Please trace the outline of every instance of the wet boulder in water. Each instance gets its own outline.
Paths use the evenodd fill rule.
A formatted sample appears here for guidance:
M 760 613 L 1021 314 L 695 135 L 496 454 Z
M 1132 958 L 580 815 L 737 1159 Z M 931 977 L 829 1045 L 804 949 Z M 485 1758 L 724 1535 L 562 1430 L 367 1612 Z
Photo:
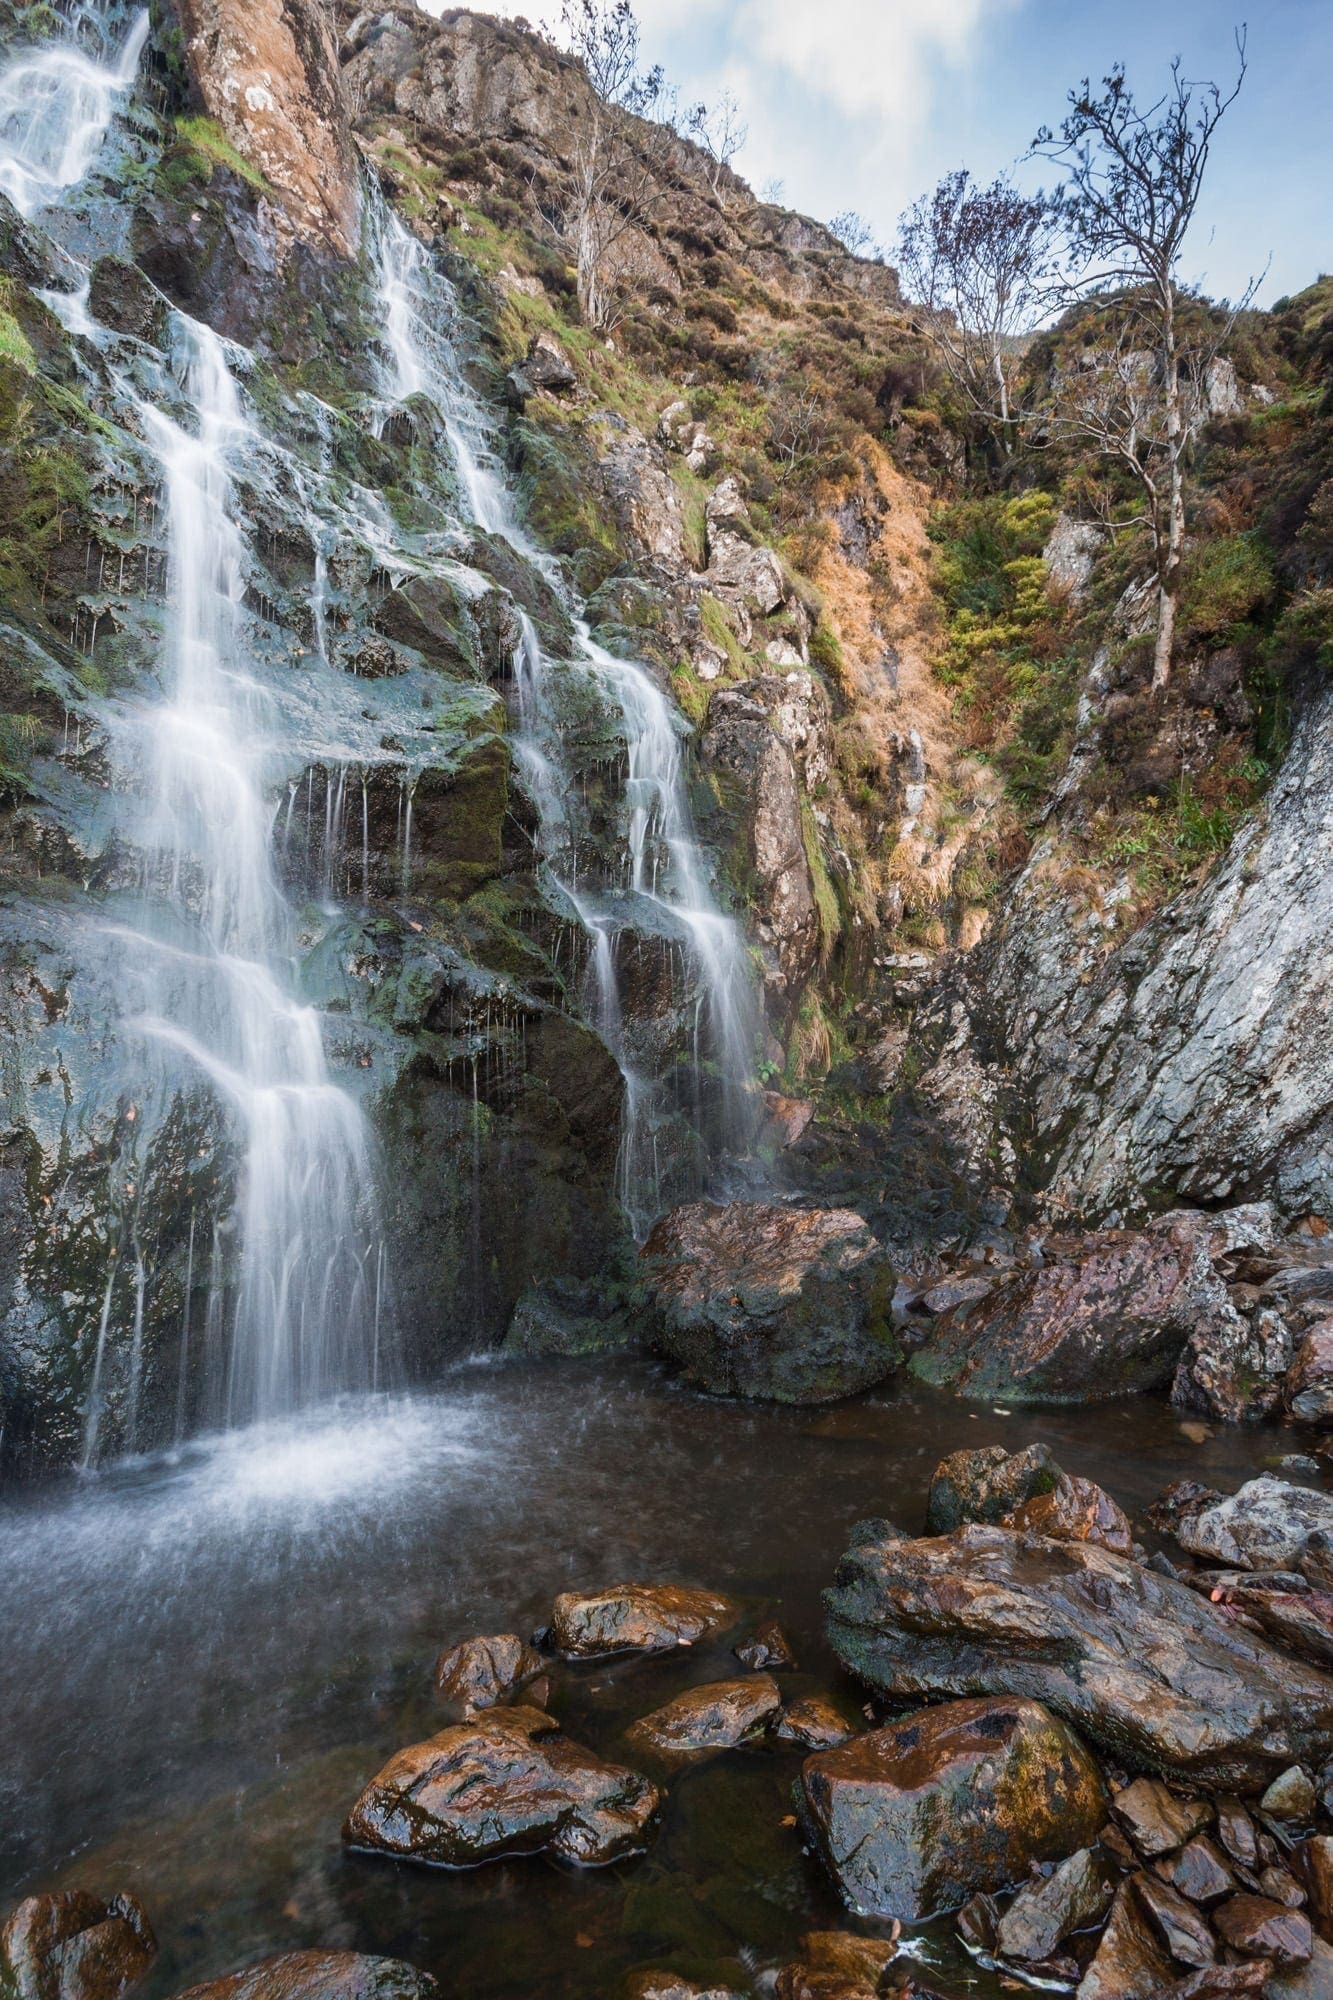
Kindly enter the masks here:
M 279 1955 L 226 1977 L 200 1984 L 177 1996 L 177 2000 L 434 2000 L 439 1990 L 434 1979 L 401 1960 L 339 1951 L 304 1950 Z
M 656 1787 L 635 1771 L 606 1763 L 562 1735 L 550 1717 L 530 1708 L 493 1709 L 478 1721 L 458 1725 L 397 1753 L 368 1785 L 343 1826 L 344 1841 L 352 1848 L 375 1851 L 435 1866 L 465 1867 L 501 1857 L 548 1851 L 573 1864 L 600 1865 L 640 1850 L 661 1799 Z
M 1037 1495 L 1050 1491 L 1062 1474 L 1047 1446 L 1037 1443 L 1011 1454 L 999 1445 L 960 1450 L 941 1460 L 932 1478 L 927 1505 L 927 1532 L 935 1534 L 949 1533 L 969 1521 L 998 1523 L 1014 1508 Z
M 692 1688 L 631 1726 L 626 1739 L 633 1749 L 666 1760 L 687 1759 L 735 1747 L 761 1733 L 782 1704 L 777 1682 L 766 1672 Z
M 1034 1862 L 1062 1859 L 1094 1840 L 1105 1818 L 1106 1794 L 1097 1766 L 1075 1734 L 1037 1702 L 1002 1698 L 954 1702 L 927 1709 L 807 1759 L 802 1775 L 805 1809 L 816 1843 L 846 1903 L 864 1913 L 916 1922 L 956 1906 L 978 1891 L 994 1891 L 1022 1880 Z
M 660 1652 L 695 1643 L 698 1639 L 736 1623 L 741 1608 L 732 1600 L 719 1594 L 682 1586 L 622 1584 L 597 1593 L 566 1592 L 557 1596 L 553 1608 L 549 1639 L 557 1652 L 569 1657 L 597 1658 L 621 1652 Z
M 854 1210 L 791 1208 L 780 1204 L 699 1202 L 675 1209 L 655 1226 L 642 1252 L 642 1268 L 652 1314 L 650 1344 L 680 1367 L 689 1382 L 712 1393 L 808 1404 L 834 1400 L 882 1382 L 900 1365 L 901 1353 L 891 1319 L 894 1274 L 878 1242 Z
M 757 1627 L 753 1635 L 733 1648 L 734 1654 L 743 1664 L 752 1669 L 792 1669 L 796 1664 L 789 1640 L 780 1625 L 774 1619 L 764 1619 Z
M 1205 1781 L 1259 1788 L 1298 1757 L 1319 1762 L 1333 1750 L 1333 1676 L 1289 1657 L 1230 1619 L 1197 1591 L 1095 1544 L 1062 1542 L 971 1524 L 950 1536 L 914 1541 L 860 1541 L 844 1555 L 827 1602 L 829 1635 L 841 1660 L 876 1690 L 895 1699 L 952 1696 L 1025 1696 L 1042 1702 L 1124 1763 Z
M 1197 1505 L 1183 1504 L 1176 1509 L 1175 1535 L 1185 1550 L 1204 1559 L 1253 1571 L 1321 1568 L 1319 1560 L 1333 1534 L 1333 1495 L 1265 1475 L 1247 1482 L 1235 1495 L 1220 1497 L 1200 1490 Z M 1317 1573 L 1311 1580 L 1323 1582 Z
M 159 1949 L 144 1909 L 134 1896 L 122 1894 L 107 1901 L 77 1889 L 30 1897 L 17 1906 L 0 1929 L 0 1991 L 7 2000 L 117 2000 L 143 1979 Z
M 441 1700 L 479 1710 L 496 1705 L 544 1672 L 546 1664 L 541 1655 L 514 1634 L 473 1637 L 443 1651 L 437 1660 L 434 1671 L 434 1690 Z
M 1201 1358 L 1241 1321 L 1215 1265 L 1237 1233 L 1216 1218 L 1177 1210 L 1139 1231 L 1111 1230 L 1080 1237 L 1047 1239 L 1042 1267 L 1003 1273 L 982 1302 L 963 1304 L 933 1320 L 926 1344 L 912 1360 L 913 1371 L 924 1379 L 978 1399 L 1088 1403 L 1171 1384 L 1189 1347 Z M 1212 1408 L 1208 1398 L 1190 1397 L 1198 1407 Z

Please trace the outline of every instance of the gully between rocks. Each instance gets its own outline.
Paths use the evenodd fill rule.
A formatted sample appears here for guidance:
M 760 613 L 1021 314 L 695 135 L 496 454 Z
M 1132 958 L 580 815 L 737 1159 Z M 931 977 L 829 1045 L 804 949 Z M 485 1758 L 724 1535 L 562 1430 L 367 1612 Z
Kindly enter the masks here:
M 1149 1540 L 1143 1509 L 1180 1472 L 1228 1490 L 1302 1444 L 1292 1429 L 1208 1430 L 1143 1397 L 1095 1411 L 1004 1412 L 917 1388 L 811 1413 L 696 1399 L 641 1366 L 521 1365 L 465 1369 L 435 1396 L 357 1400 L 285 1424 L 214 1437 L 83 1480 L 10 1493 L 0 1507 L 0 1701 L 5 1747 L 0 1792 L 0 1909 L 37 1889 L 76 1886 L 138 1894 L 163 1945 L 144 2000 L 264 1955 L 312 1945 L 407 1958 L 468 2000 L 618 2000 L 632 1969 L 663 1965 L 707 1983 L 742 1985 L 789 1958 L 810 1928 L 877 1930 L 844 1911 L 793 1819 L 793 1788 L 804 1752 L 769 1740 L 671 1773 L 661 1825 L 645 1854 L 605 1869 L 576 1871 L 535 1858 L 449 1873 L 344 1852 L 339 1827 L 360 1790 L 393 1751 L 444 1726 L 431 1694 L 431 1664 L 442 1647 L 477 1632 L 530 1631 L 546 1622 L 556 1592 L 632 1579 L 697 1583 L 744 1599 L 750 1625 L 776 1610 L 797 1655 L 782 1692 L 830 1693 L 856 1713 L 866 1691 L 840 1672 L 824 1638 L 822 1601 L 855 1520 L 879 1515 L 920 1533 L 930 1476 L 941 1456 L 966 1446 L 1046 1441 L 1063 1464 L 1111 1490 Z M 733 1633 L 676 1655 L 562 1666 L 550 1702 L 571 1738 L 627 1763 L 625 1729 L 687 1687 L 737 1674 Z M 965 1958 L 947 1920 L 919 1933 L 932 1987 L 951 1996 L 1000 1994 L 999 1982 Z

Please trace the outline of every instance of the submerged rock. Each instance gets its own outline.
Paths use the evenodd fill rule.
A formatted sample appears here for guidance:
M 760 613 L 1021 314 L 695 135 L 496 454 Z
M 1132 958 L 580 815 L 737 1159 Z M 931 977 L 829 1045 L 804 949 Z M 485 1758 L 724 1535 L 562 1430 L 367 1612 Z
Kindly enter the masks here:
M 620 1652 L 658 1652 L 692 1644 L 704 1636 L 734 1624 L 740 1614 L 740 1605 L 720 1594 L 680 1586 L 623 1584 L 598 1593 L 565 1592 L 555 1599 L 550 1630 L 551 1643 L 558 1652 L 572 1658 L 596 1658 Z
M 776 1739 L 814 1750 L 833 1747 L 846 1741 L 858 1732 L 858 1725 L 848 1720 L 832 1701 L 820 1695 L 812 1695 L 797 1699 L 787 1704 L 773 1727 L 772 1733 Z
M 916 1922 L 958 1905 L 977 1891 L 995 1891 L 1022 1879 L 1034 1862 L 1061 1859 L 1093 1840 L 1105 1817 L 1105 1791 L 1097 1766 L 1073 1732 L 1033 1700 L 984 1699 L 949 1703 L 920 1712 L 807 1759 L 802 1775 L 805 1807 L 817 1845 L 845 1901 L 863 1913 Z
M 872 2000 L 880 1993 L 884 1976 L 897 1955 L 897 1941 L 862 1937 L 846 1932 L 821 1931 L 804 1934 L 799 1941 L 800 1958 L 779 1970 L 774 1991 L 776 2000 Z
M 750 1669 L 792 1669 L 795 1665 L 795 1660 L 789 1640 L 780 1625 L 774 1619 L 765 1619 L 757 1626 L 753 1635 L 733 1648 L 734 1656 Z
M 145 1976 L 159 1950 L 144 1908 L 134 1896 L 120 1894 L 107 1902 L 79 1889 L 29 1897 L 15 1908 L 0 1930 L 0 1991 L 7 2000 L 118 2000 Z
M 176 2000 L 433 2000 L 439 1991 L 434 1979 L 401 1960 L 337 1951 L 308 1950 L 282 1954 L 237 1973 L 190 1988 Z
M 568 1861 L 597 1866 L 640 1850 L 661 1798 L 655 1786 L 636 1772 L 609 1764 L 559 1734 L 557 1724 L 539 1711 L 518 1707 L 492 1710 L 478 1722 L 456 1726 L 398 1752 L 369 1784 L 351 1811 L 342 1833 L 347 1845 L 438 1866 L 463 1867 L 496 1858 L 547 1850 Z
M 842 1558 L 835 1586 L 827 1595 L 829 1635 L 840 1658 L 874 1688 L 896 1698 L 972 1695 L 1025 1696 L 1041 1701 L 1131 1767 L 1171 1771 L 1201 1781 L 1261 1786 L 1297 1757 L 1323 1759 L 1333 1748 L 1333 1677 L 1289 1658 L 1224 1615 L 1187 1586 L 1094 1544 L 1058 1542 L 973 1524 L 950 1536 L 918 1541 L 860 1541 Z
M 768 1673 L 757 1673 L 746 1677 L 714 1683 L 692 1689 L 630 1726 L 626 1740 L 635 1749 L 666 1759 L 688 1758 L 733 1747 L 761 1733 L 782 1704 L 777 1682 Z
M 435 1693 L 446 1702 L 464 1703 L 477 1710 L 493 1706 L 544 1672 L 547 1665 L 540 1654 L 514 1634 L 467 1639 L 441 1653 L 434 1669 Z
M 676 1209 L 655 1226 L 642 1252 L 644 1277 L 653 1312 L 652 1346 L 680 1366 L 689 1382 L 712 1393 L 808 1404 L 830 1401 L 881 1382 L 899 1366 L 902 1356 L 890 1317 L 894 1277 L 880 1246 L 861 1217 L 851 1210 L 793 1208 L 778 1204 L 740 1203 L 721 1206 L 700 1202 Z

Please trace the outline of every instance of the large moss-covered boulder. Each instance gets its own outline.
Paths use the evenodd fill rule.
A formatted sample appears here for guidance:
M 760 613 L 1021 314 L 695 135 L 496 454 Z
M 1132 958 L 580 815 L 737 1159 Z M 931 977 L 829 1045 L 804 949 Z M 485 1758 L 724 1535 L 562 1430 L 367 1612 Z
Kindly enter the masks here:
M 643 1249 L 641 1262 L 650 1308 L 649 1340 L 656 1350 L 678 1365 L 691 1383 L 710 1392 L 801 1404 L 827 1402 L 872 1386 L 892 1374 L 902 1360 L 890 1313 L 895 1276 L 879 1244 L 861 1217 L 852 1210 L 807 1208 L 761 1203 L 704 1204 L 679 1207 L 657 1224 Z
M 1000 1890 L 1022 1880 L 1034 1864 L 1061 1860 L 1095 1840 L 1106 1814 L 1106 1791 L 1090 1752 L 1070 1729 L 1035 1701 L 1002 1698 L 961 1701 L 927 1709 L 808 1758 L 801 1774 L 805 1811 L 817 1845 L 845 1901 L 860 1913 L 915 1922 L 957 1906 L 974 1893 Z

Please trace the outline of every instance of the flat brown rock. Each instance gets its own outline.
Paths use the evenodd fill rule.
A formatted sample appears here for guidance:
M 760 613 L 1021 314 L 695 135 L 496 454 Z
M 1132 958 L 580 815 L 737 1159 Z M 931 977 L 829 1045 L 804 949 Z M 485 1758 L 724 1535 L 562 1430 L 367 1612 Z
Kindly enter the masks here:
M 801 1772 L 806 1814 L 816 1843 L 846 1903 L 864 1913 L 916 1922 L 956 1906 L 978 1891 L 993 1891 L 1022 1880 L 1034 1862 L 1060 1860 L 1092 1841 L 1105 1818 L 1106 1796 L 1097 1766 L 1073 1733 L 1035 1702 L 988 1698 L 933 1707 L 808 1758 Z
M 1125 1878 L 1117 1889 L 1110 1920 L 1077 1991 L 1077 2000 L 1158 2000 L 1175 1978 L 1174 1970 L 1137 1896 L 1133 1878 Z
M 8 2000 L 117 2000 L 145 1975 L 157 1954 L 157 1945 L 144 1908 L 134 1896 L 122 1895 L 106 1901 L 78 1889 L 27 1898 L 13 1910 L 0 1930 L 0 1993 Z
M 606 1763 L 561 1735 L 550 1717 L 532 1709 L 500 1707 L 400 1751 L 371 1781 L 352 1810 L 342 1832 L 347 1845 L 438 1866 L 464 1867 L 502 1856 L 549 1851 L 571 1862 L 599 1865 L 640 1850 L 661 1799 L 656 1787 L 638 1773 Z
M 1060 1864 L 1049 1876 L 1024 1885 L 999 1921 L 995 1940 L 1001 1955 L 1029 1962 L 1048 1959 L 1066 1937 L 1099 1921 L 1109 1908 L 1113 1894 L 1110 1868 L 1094 1850 L 1085 1847 Z
M 700 1686 L 690 1690 L 633 1724 L 627 1732 L 626 1741 L 637 1751 L 668 1759 L 686 1758 L 734 1747 L 762 1732 L 769 1720 L 782 1705 L 778 1684 L 767 1672 Z
M 433 2000 L 439 1991 L 433 1978 L 400 1960 L 345 1952 L 310 1950 L 280 1955 L 228 1976 L 189 1988 L 177 2000 Z
M 733 1600 L 719 1594 L 680 1586 L 626 1583 L 595 1593 L 565 1592 L 556 1598 L 551 1621 L 551 1642 L 560 1653 L 570 1658 L 597 1658 L 621 1652 L 659 1652 L 696 1643 L 700 1638 L 736 1623 L 741 1609 Z
M 1191 1840 L 1176 1854 L 1158 1863 L 1157 1873 L 1192 1902 L 1207 1905 L 1235 1891 L 1236 1881 L 1218 1848 L 1208 1836 L 1200 1836 Z

